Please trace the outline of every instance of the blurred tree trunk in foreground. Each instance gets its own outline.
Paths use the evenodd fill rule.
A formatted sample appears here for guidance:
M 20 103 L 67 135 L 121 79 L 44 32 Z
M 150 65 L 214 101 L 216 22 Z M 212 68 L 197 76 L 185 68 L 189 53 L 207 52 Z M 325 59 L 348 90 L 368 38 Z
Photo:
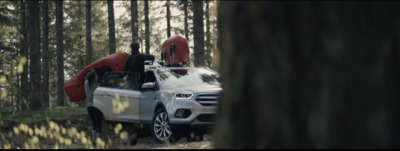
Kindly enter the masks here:
M 400 148 L 400 121 L 398 117 L 400 113 L 400 61 L 399 57 L 400 49 L 400 3 L 392 2 L 285 2 L 272 1 L 268 2 L 236 2 L 221 1 L 218 6 L 219 36 L 219 49 L 221 53 L 221 68 L 223 94 L 214 131 L 213 143 L 215 148 Z

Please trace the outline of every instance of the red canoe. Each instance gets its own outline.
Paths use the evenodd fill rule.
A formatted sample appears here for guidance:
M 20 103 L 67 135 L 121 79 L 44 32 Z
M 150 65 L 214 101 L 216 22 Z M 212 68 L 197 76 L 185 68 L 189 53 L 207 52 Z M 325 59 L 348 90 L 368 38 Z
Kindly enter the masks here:
M 186 39 L 180 36 L 176 35 L 167 39 L 162 45 L 162 50 L 163 54 L 165 51 L 165 64 L 176 64 L 183 63 L 188 61 L 189 53 L 189 49 L 188 44 Z M 171 44 L 173 44 L 175 48 L 175 55 L 173 56 L 170 55 L 170 50 Z
M 129 53 L 120 52 L 105 57 L 98 60 L 94 62 L 87 66 L 70 79 L 67 83 L 64 84 L 64 89 L 68 97 L 71 102 L 76 102 L 82 100 L 86 98 L 86 96 L 84 88 L 84 77 L 88 70 L 92 68 L 96 69 L 97 72 L 103 73 L 106 71 L 100 71 L 108 68 L 109 71 L 123 71 L 126 59 L 129 57 Z

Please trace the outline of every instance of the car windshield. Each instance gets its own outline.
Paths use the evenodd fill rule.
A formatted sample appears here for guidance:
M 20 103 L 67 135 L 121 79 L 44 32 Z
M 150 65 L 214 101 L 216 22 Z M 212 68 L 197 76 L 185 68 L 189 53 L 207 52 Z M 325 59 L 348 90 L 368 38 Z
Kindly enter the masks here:
M 183 69 L 159 69 L 156 71 L 158 77 L 163 85 L 172 86 L 194 85 L 218 85 L 219 87 L 220 83 L 219 80 L 220 76 L 219 74 L 211 70 L 203 68 L 185 68 Z

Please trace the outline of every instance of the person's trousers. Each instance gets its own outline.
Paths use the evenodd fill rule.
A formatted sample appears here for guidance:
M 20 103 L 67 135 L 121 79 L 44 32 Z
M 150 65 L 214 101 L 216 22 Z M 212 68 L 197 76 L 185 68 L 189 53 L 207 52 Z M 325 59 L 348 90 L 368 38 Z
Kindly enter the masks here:
M 102 117 L 103 119 L 102 113 L 97 109 L 91 106 L 90 106 L 86 108 L 88 109 L 87 110 L 89 115 L 91 119 L 93 124 L 93 128 L 97 133 L 101 133 L 102 131 L 102 126 L 101 128 L 102 121 Z

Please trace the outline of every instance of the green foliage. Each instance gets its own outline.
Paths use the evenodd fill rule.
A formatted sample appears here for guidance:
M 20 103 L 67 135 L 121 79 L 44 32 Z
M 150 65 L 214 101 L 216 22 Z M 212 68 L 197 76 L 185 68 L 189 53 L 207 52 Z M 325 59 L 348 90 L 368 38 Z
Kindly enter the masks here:
M 14 120 L 14 121 L 27 123 L 34 122 L 39 120 L 56 119 L 58 120 L 63 119 L 67 119 L 76 116 L 87 114 L 86 108 L 84 107 L 75 108 L 65 107 L 53 107 L 55 108 L 39 109 L 41 110 L 30 111 L 10 112 L 1 114 L 1 121 L 7 121 Z
M 76 74 L 80 70 L 85 67 L 86 63 L 85 62 L 86 57 L 85 56 L 86 51 L 85 42 L 85 1 L 71 1 L 67 2 L 64 2 L 64 10 L 67 15 L 64 19 L 64 49 L 65 55 L 69 57 L 65 57 L 65 68 L 68 75 L 72 75 Z

